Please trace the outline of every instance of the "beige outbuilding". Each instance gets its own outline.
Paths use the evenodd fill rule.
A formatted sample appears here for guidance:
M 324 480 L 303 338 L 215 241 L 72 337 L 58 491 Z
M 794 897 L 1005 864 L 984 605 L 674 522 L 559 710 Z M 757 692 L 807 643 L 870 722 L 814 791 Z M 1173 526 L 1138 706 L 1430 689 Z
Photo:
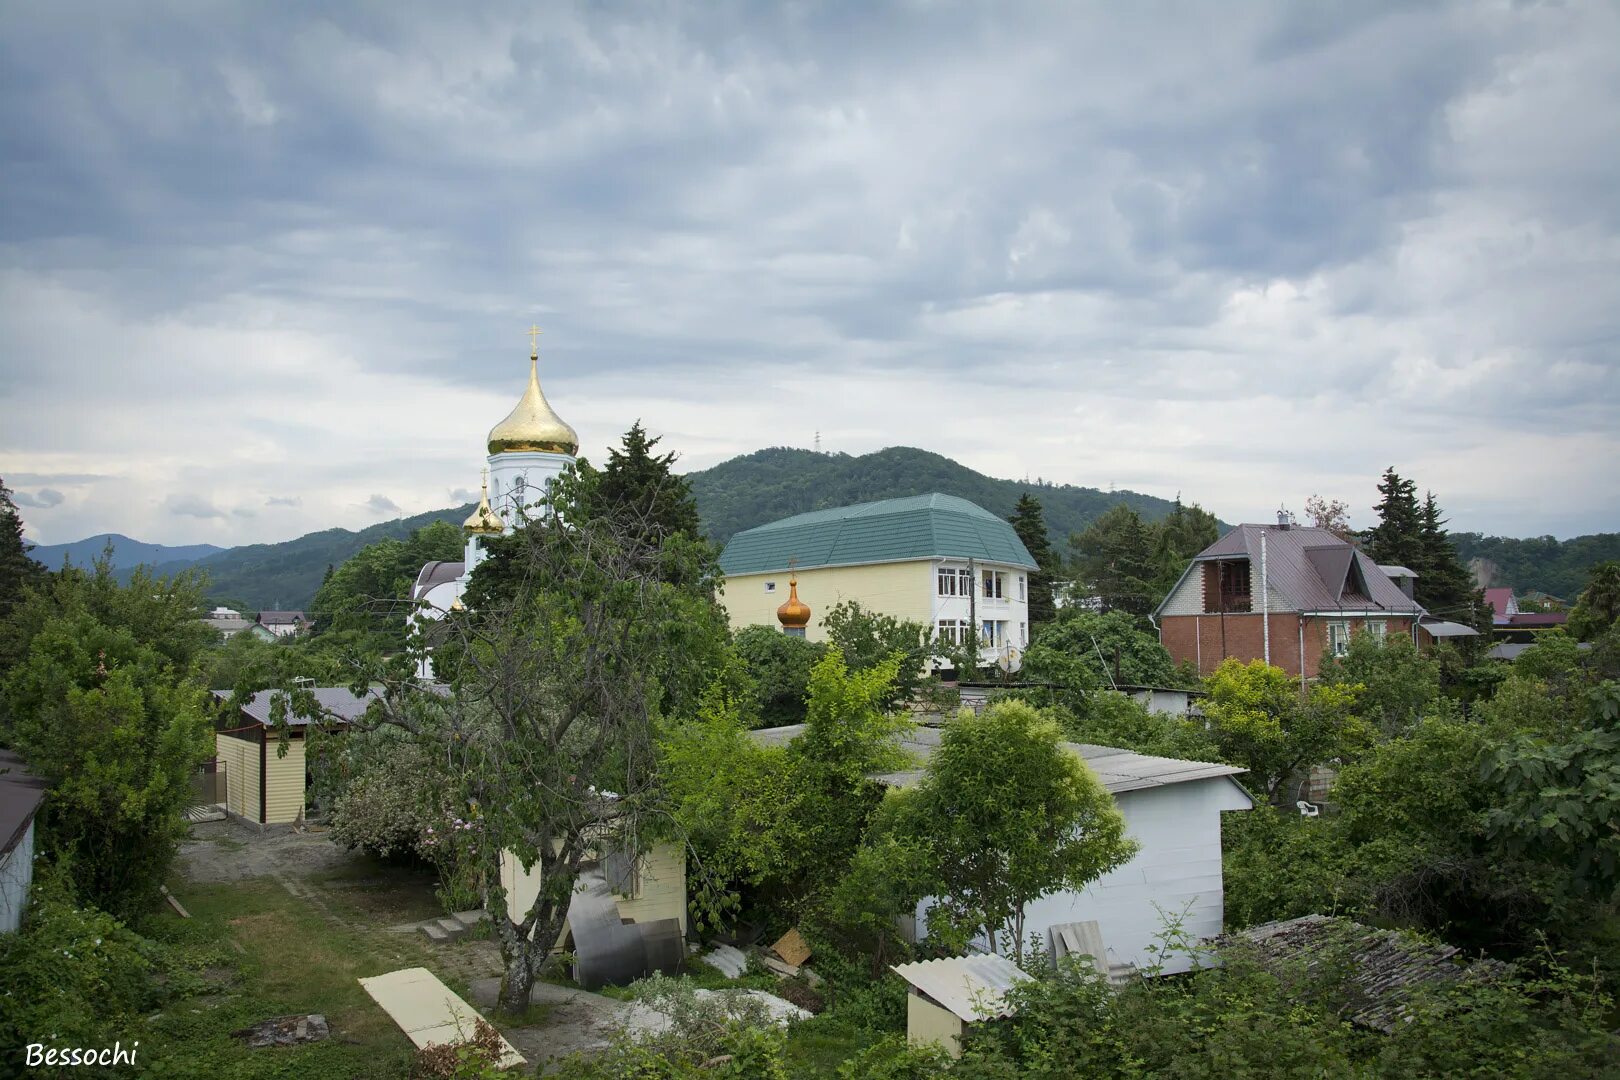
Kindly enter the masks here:
M 308 777 L 306 746 L 310 720 L 288 714 L 285 719 L 286 739 L 276 725 L 271 702 L 277 691 L 261 691 L 235 711 L 222 708 L 216 723 L 216 768 L 225 773 L 225 801 L 220 805 L 231 817 L 254 826 L 291 824 L 305 818 Z M 362 715 L 372 696 L 357 697 L 346 688 L 309 688 L 329 719 L 343 724 Z M 232 693 L 218 689 L 213 695 L 223 706 L 228 704 Z
M 954 1058 L 961 1055 L 961 1037 L 969 1024 L 1007 1016 L 1006 991 L 1019 981 L 1029 977 L 1011 961 L 996 954 L 973 954 L 966 956 L 915 962 L 892 967 L 908 984 L 907 1017 L 907 1038 L 910 1045 L 939 1044 Z

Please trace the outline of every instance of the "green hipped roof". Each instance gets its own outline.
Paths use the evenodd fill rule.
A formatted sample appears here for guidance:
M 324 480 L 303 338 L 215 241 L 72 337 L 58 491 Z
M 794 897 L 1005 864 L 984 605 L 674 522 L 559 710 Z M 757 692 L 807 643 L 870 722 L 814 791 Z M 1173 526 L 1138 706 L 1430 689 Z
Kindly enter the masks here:
M 797 515 L 733 535 L 720 557 L 721 570 L 731 576 L 788 570 L 790 560 L 800 569 L 936 558 L 974 559 L 1036 569 L 1034 561 L 1010 524 L 967 500 L 938 493 L 854 505 Z

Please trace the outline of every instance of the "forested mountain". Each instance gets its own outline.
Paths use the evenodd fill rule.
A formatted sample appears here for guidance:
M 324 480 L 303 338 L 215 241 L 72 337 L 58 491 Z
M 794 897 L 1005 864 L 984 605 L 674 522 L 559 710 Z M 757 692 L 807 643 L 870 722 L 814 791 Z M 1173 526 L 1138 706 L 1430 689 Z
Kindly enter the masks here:
M 383 522 L 358 531 L 335 528 L 313 533 L 282 543 L 249 545 L 230 549 L 193 564 L 208 575 L 208 597 L 244 604 L 247 610 L 274 609 L 304 609 L 310 604 L 329 566 L 338 566 L 367 545 L 386 539 L 405 539 L 413 530 L 438 520 L 449 520 L 459 524 L 471 511 L 471 505 L 423 513 L 412 517 Z M 169 573 L 180 567 L 161 566 L 158 570 Z
M 145 543 L 120 534 L 108 533 L 65 544 L 34 546 L 29 553 L 30 557 L 52 570 L 59 570 L 67 558 L 80 567 L 87 566 L 102 554 L 107 545 L 112 545 L 112 567 L 116 570 L 131 569 L 138 565 L 154 566 L 168 564 L 185 565 L 226 550 L 213 544 L 174 546 Z
M 1091 488 L 990 478 L 936 453 L 908 447 L 893 447 L 858 457 L 787 448 L 764 449 L 688 475 L 708 536 L 721 544 L 738 531 L 798 513 L 868 501 L 938 492 L 965 498 L 1004 518 L 1010 516 L 1021 494 L 1028 490 L 1040 501 L 1054 546 L 1064 547 L 1070 534 L 1082 529 L 1115 504 L 1126 503 L 1148 520 L 1158 520 L 1171 511 L 1172 501 L 1128 491 L 1107 492 Z
M 1462 532 L 1450 536 L 1464 562 L 1481 559 L 1493 565 L 1486 586 L 1511 586 L 1520 594 L 1532 590 L 1546 592 L 1572 603 L 1585 586 L 1591 567 L 1606 560 L 1620 559 L 1620 533 L 1597 533 L 1561 541 L 1551 536 L 1517 539 Z
M 1112 506 L 1126 503 L 1151 522 L 1166 516 L 1172 502 L 1130 491 L 1107 492 L 1092 488 L 990 478 L 943 456 L 915 448 L 895 447 L 865 455 L 825 454 L 796 449 L 773 447 L 688 475 L 706 535 L 721 544 L 738 531 L 798 513 L 859 502 L 937 492 L 963 497 L 1004 518 L 1011 514 L 1021 494 L 1029 491 L 1040 501 L 1054 547 L 1065 548 L 1069 535 L 1084 528 Z M 209 575 L 208 596 L 244 605 L 248 610 L 308 607 L 328 567 L 339 565 L 366 545 L 388 538 L 402 539 L 421 526 L 441 519 L 460 523 L 472 509 L 468 505 L 381 523 L 359 531 L 333 528 L 281 543 L 249 545 L 220 551 L 200 560 L 140 559 L 168 574 L 192 564 Z M 138 545 L 156 552 L 185 552 L 191 549 Z M 102 537 L 79 543 L 93 545 L 99 554 Z

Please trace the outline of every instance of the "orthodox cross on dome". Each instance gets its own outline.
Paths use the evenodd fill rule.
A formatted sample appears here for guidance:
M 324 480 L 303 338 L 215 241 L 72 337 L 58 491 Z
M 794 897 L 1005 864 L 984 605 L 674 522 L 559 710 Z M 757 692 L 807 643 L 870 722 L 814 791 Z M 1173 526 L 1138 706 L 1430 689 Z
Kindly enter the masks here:
M 537 324 L 532 324 L 530 328 L 526 331 L 531 338 L 531 357 L 537 358 L 538 353 L 537 346 L 537 338 L 542 332 Z

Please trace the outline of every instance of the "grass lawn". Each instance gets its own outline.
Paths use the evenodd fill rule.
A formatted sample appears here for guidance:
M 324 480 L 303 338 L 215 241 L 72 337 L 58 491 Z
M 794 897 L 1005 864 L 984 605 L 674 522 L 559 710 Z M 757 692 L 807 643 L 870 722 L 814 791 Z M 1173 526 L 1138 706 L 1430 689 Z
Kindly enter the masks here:
M 149 1025 L 140 1046 L 148 1075 L 170 1077 L 296 1077 L 314 1080 L 404 1076 L 414 1047 L 355 980 L 407 966 L 434 966 L 427 944 L 410 934 L 389 934 L 369 929 L 362 919 L 347 920 L 347 928 L 293 895 L 272 878 L 213 885 L 177 883 L 174 887 L 193 916 L 189 922 L 160 914 L 147 929 L 173 945 L 191 968 L 185 987 L 190 993 L 171 1002 Z M 271 1016 L 322 1012 L 333 1028 L 330 1040 L 299 1047 L 248 1050 L 229 1033 Z
M 793 1025 L 790 1029 L 784 1055 L 790 1075 L 795 1080 L 829 1080 L 837 1075 L 838 1065 L 882 1037 L 874 1032 L 849 1024 L 832 1015 L 823 1015 Z

